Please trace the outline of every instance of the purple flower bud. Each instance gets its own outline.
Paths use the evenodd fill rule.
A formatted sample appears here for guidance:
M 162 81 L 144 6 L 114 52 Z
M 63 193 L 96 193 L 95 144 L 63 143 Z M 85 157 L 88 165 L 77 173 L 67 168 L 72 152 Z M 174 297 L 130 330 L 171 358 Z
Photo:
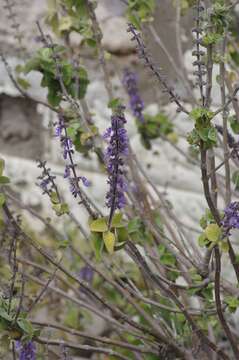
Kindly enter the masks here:
M 34 343 L 35 342 L 30 341 L 26 343 L 22 343 L 21 341 L 17 341 L 16 344 L 16 349 L 19 353 L 19 360 L 36 360 L 36 347 Z
M 67 165 L 66 164 L 64 174 L 64 178 L 69 178 L 70 176 L 70 167 L 71 166 Z
M 84 186 L 88 187 L 92 184 L 90 182 L 86 177 L 82 176 L 78 178 L 82 179 L 81 180 Z
M 123 84 L 128 94 L 130 99 L 129 104 L 132 111 L 134 115 L 140 122 L 144 122 L 143 109 L 144 111 L 144 103 L 139 94 L 138 85 L 138 80 L 136 74 L 132 72 L 128 69 L 125 69 L 124 74 L 123 80 Z
M 111 120 L 111 127 L 107 129 L 106 133 L 110 135 L 107 148 L 105 152 L 105 160 L 108 172 L 108 178 L 109 190 L 106 195 L 106 205 L 111 209 L 110 212 L 108 224 L 110 226 L 115 210 L 123 208 L 126 204 L 125 192 L 127 189 L 127 185 L 124 176 L 124 159 L 128 154 L 128 138 L 126 129 L 124 127 L 126 120 L 123 113 L 121 107 L 117 114 L 112 115 Z

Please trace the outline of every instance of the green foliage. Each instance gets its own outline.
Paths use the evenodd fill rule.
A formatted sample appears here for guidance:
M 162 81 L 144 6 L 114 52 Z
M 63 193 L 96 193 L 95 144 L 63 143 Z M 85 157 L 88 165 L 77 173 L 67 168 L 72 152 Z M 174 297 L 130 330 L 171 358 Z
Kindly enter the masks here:
M 55 212 L 57 216 L 62 216 L 60 215 L 68 214 L 69 213 L 69 209 L 68 204 L 64 203 L 61 202 L 57 193 L 53 191 L 51 191 L 50 194 L 50 199 L 52 204 L 52 208 Z
M 40 331 L 34 328 L 29 320 L 27 320 L 25 313 L 21 312 L 16 320 L 16 311 L 15 306 L 16 304 L 13 298 L 12 300 L 12 305 L 9 310 L 9 304 L 7 299 L 0 298 L 0 326 L 1 330 L 8 334 L 9 337 L 13 339 L 17 339 L 21 338 L 22 341 L 27 341 L 31 340 L 34 336 L 38 336 Z
M 195 108 L 191 111 L 190 116 L 195 122 L 195 126 L 193 130 L 188 134 L 187 139 L 190 145 L 195 146 L 199 146 L 202 141 L 203 143 L 205 148 L 210 148 L 216 145 L 217 143 L 217 132 L 213 125 L 211 123 L 211 119 L 213 118 L 214 114 L 213 112 L 205 108 Z
M 48 12 L 46 17 L 46 21 L 51 27 L 53 31 L 57 36 L 62 37 L 68 35 L 73 31 L 79 33 L 83 38 L 82 42 L 92 47 L 95 47 L 95 41 L 93 35 L 92 27 L 87 5 L 84 0 L 48 0 Z
M 113 111 L 118 109 L 120 105 L 121 107 L 122 103 L 122 100 L 119 98 L 115 98 L 111 100 L 110 100 L 108 104 L 108 107 L 113 110 Z
M 224 301 L 227 305 L 228 309 L 231 313 L 235 313 L 239 305 L 239 299 L 237 297 L 229 296 L 225 298 Z
M 212 8 L 211 19 L 212 23 L 214 26 L 216 33 L 220 34 L 224 34 L 226 29 L 228 29 L 231 19 L 230 15 L 229 14 L 228 6 L 226 5 L 224 0 L 215 0 Z
M 152 20 L 153 13 L 156 7 L 156 1 L 154 0 L 129 0 L 128 2 L 127 15 L 129 20 L 135 27 L 139 29 L 141 26 L 141 22 L 153 21 Z
M 85 156 L 88 155 L 89 150 L 92 149 L 94 137 L 98 135 L 98 128 L 94 125 L 89 125 L 86 130 L 84 126 L 82 126 L 80 121 L 78 120 L 80 119 L 71 118 L 68 111 L 65 116 L 69 119 L 69 124 L 67 128 L 67 134 L 71 139 L 74 145 L 76 151 L 77 151 L 85 155 Z
M 109 254 L 112 254 L 114 251 L 115 241 L 116 241 L 114 233 L 113 233 L 110 231 L 105 231 L 107 232 L 103 232 L 103 238 L 105 246 Z
M 111 224 L 111 231 L 109 230 L 108 225 L 108 221 L 107 217 L 99 218 L 90 222 L 89 226 L 92 233 L 93 246 L 95 251 L 96 258 L 99 259 L 104 248 L 104 246 L 108 253 L 112 254 L 116 250 L 120 250 L 124 246 L 126 239 L 127 241 L 128 233 L 126 227 L 126 223 L 123 221 L 121 213 L 116 213 L 113 217 Z
M 206 47 L 210 45 L 215 45 L 223 38 L 221 34 L 210 32 L 208 32 L 202 39 L 202 46 L 205 46 Z
M 229 120 L 232 131 L 236 134 L 239 134 L 239 124 L 235 115 L 234 115 L 230 117 L 229 116 Z
M 59 105 L 62 99 L 63 95 L 63 90 L 61 84 L 61 80 L 57 78 L 58 74 L 57 68 L 60 69 L 62 80 L 63 86 L 71 97 L 81 99 L 85 96 L 87 86 L 89 82 L 87 72 L 83 67 L 79 67 L 76 69 L 64 58 L 65 48 L 62 46 L 55 46 L 54 49 L 50 48 L 45 48 L 39 49 L 36 53 L 25 65 L 23 69 L 23 73 L 27 74 L 32 71 L 39 71 L 43 75 L 41 83 L 42 87 L 48 87 L 48 100 L 51 105 L 55 107 Z M 79 89 L 77 89 L 75 82 L 76 76 L 79 80 Z M 59 59 L 55 60 L 56 53 Z
M 174 131 L 173 124 L 170 120 L 166 115 L 162 113 L 158 113 L 157 115 L 153 116 L 148 115 L 144 115 L 145 122 L 141 122 L 137 121 L 137 124 L 138 130 L 141 136 L 141 140 L 146 149 L 150 149 L 151 147 L 151 140 L 156 139 L 161 136 L 163 136 L 169 139 L 170 141 L 177 142 L 177 136 Z
M 5 161 L 2 159 L 0 159 L 0 186 L 3 185 L 9 184 L 10 183 L 10 179 L 7 177 L 3 175 L 5 166 Z
M 165 266 L 169 268 L 171 270 L 167 270 L 166 273 L 169 280 L 174 281 L 178 278 L 179 274 L 179 273 L 177 270 L 177 261 L 174 255 L 169 251 L 167 249 L 163 244 L 160 244 L 158 248 L 158 250 L 160 257 L 160 263 Z
M 239 188 L 239 171 L 237 170 L 233 172 L 232 176 L 232 180 L 235 185 L 235 190 L 237 190 L 238 192 Z

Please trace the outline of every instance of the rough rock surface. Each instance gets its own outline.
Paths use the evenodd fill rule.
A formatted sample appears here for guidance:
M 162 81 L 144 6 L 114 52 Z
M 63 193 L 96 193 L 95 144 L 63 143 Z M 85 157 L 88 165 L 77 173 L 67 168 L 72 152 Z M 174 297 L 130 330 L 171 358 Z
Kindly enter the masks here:
M 63 173 L 63 164 L 61 158 L 59 145 L 56 139 L 49 140 L 52 136 L 47 129 L 49 120 L 54 121 L 54 115 L 50 114 L 48 110 L 40 106 L 26 105 L 25 100 L 14 98 L 19 94 L 9 80 L 2 63 L 0 69 L 0 92 L 4 95 L 0 98 L 6 101 L 12 101 L 13 106 L 2 107 L 0 121 L 1 130 L 0 141 L 0 149 L 7 161 L 8 172 L 14 175 L 15 183 L 21 183 L 21 179 L 29 185 L 24 185 L 23 197 L 25 201 L 34 202 L 41 194 L 34 184 L 38 172 L 35 161 L 28 161 L 40 155 L 51 163 L 53 167 L 59 167 L 58 172 Z M 194 165 L 188 164 L 183 156 L 168 143 L 155 142 L 152 151 L 146 152 L 141 145 L 132 120 L 129 114 L 128 119 L 128 126 L 133 148 L 139 159 L 143 159 L 143 163 L 152 179 L 162 191 L 166 189 L 169 197 L 173 202 L 176 210 L 182 215 L 182 207 L 186 208 L 183 216 L 190 223 L 200 216 L 202 207 L 202 201 L 199 195 L 201 189 L 200 176 Z M 129 40 L 129 36 L 125 31 L 126 24 L 122 17 L 124 7 L 118 1 L 100 0 L 97 9 L 97 15 L 103 31 L 105 48 L 113 52 L 124 53 L 132 51 L 132 44 Z M 106 128 L 109 122 L 110 113 L 106 106 L 108 101 L 102 81 L 102 75 L 96 62 L 90 65 L 90 77 L 92 81 L 88 89 L 87 98 L 91 109 L 95 114 L 94 118 L 101 131 Z M 27 36 L 26 40 L 29 50 L 37 46 L 34 37 L 37 33 L 34 23 L 36 19 L 44 19 L 44 2 L 32 1 L 24 0 L 24 4 L 17 1 L 18 20 Z M 175 11 L 163 2 L 160 6 L 159 22 L 155 23 L 155 27 L 173 55 L 177 60 L 173 20 Z M 86 174 L 92 182 L 92 195 L 102 206 L 106 187 L 106 176 L 98 173 L 96 160 L 91 162 L 78 155 L 82 175 Z M 7 48 L 8 60 L 13 69 L 17 62 L 16 51 L 12 53 L 12 47 L 15 42 L 12 31 L 2 11 L 0 17 L 0 45 L 4 52 Z M 124 66 L 136 61 L 132 54 L 115 59 L 114 79 L 113 77 L 116 93 L 120 87 L 121 70 Z M 34 98 L 44 100 L 46 95 L 45 91 L 39 87 L 40 77 L 38 73 L 33 73 L 28 76 L 32 85 L 30 92 Z M 154 46 L 153 53 L 167 71 L 168 70 L 173 80 L 175 77 L 162 50 Z M 145 81 L 148 75 L 143 73 L 140 83 L 146 101 L 150 98 L 153 88 L 150 80 Z M 184 129 L 190 127 L 186 119 L 178 115 L 175 119 L 175 123 L 185 123 Z M 167 113 L 173 112 L 175 117 L 174 107 L 166 105 Z M 179 145 L 187 153 L 187 143 L 182 141 Z M 20 160 L 19 156 L 25 156 L 27 160 Z M 21 143 L 22 149 L 18 150 Z M 34 195 L 27 196 L 30 192 Z M 22 21 L 27 17 L 28 21 Z M 39 116 L 43 118 L 39 122 Z M 160 155 L 152 155 L 158 152 Z M 161 172 L 157 169 L 165 169 Z M 170 31 L 171 36 L 167 37 Z

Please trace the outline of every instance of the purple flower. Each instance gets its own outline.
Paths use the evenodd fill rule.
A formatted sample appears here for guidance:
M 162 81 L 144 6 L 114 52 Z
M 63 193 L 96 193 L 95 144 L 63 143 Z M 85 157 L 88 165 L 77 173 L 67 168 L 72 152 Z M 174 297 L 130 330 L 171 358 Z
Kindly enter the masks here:
M 91 183 L 90 182 L 86 177 L 82 176 L 79 177 L 79 178 L 82 182 L 84 186 L 89 187 Z
M 130 100 L 129 104 L 132 111 L 134 115 L 140 122 L 144 122 L 144 116 L 142 112 L 143 112 L 144 108 L 144 103 L 139 94 L 138 87 L 138 80 L 136 74 L 128 69 L 125 69 L 124 74 L 123 80 L 123 84 L 129 96 Z
M 19 360 L 36 360 L 36 347 L 34 343 L 35 342 L 30 341 L 26 343 L 22 343 L 21 341 L 17 341 L 16 344 L 16 348 L 19 353 Z
M 233 202 L 228 205 L 228 206 L 224 211 L 224 216 L 221 222 L 222 225 L 225 230 L 226 234 L 230 235 L 230 230 L 233 229 L 239 229 L 239 202 Z
M 93 279 L 94 274 L 93 270 L 89 265 L 85 265 L 85 266 L 81 268 L 80 273 L 80 278 L 88 283 L 91 283 Z
M 124 159 L 128 154 L 128 138 L 126 129 L 124 127 L 126 120 L 122 111 L 122 107 L 118 108 L 118 113 L 112 115 L 111 120 L 111 127 L 107 129 L 107 134 L 111 134 L 109 136 L 108 146 L 105 153 L 105 160 L 108 172 L 108 178 L 109 190 L 106 196 L 106 205 L 111 209 L 108 223 L 110 228 L 110 226 L 115 210 L 123 208 L 126 204 L 125 192 L 127 189 L 127 185 L 125 181 L 124 174 Z
M 64 120 L 64 115 L 60 114 L 59 113 L 58 122 L 56 125 L 55 133 L 57 137 L 59 137 L 62 149 L 63 149 L 63 159 L 68 160 L 68 164 L 66 164 L 64 174 L 64 178 L 68 178 L 70 183 L 70 190 L 73 196 L 76 197 L 80 194 L 80 191 L 78 183 L 80 181 L 82 181 L 83 185 L 87 187 L 90 186 L 90 182 L 87 178 L 83 176 L 77 177 L 75 170 L 76 165 L 73 161 L 73 156 L 74 152 L 72 140 L 70 138 L 67 134 L 67 131 Z

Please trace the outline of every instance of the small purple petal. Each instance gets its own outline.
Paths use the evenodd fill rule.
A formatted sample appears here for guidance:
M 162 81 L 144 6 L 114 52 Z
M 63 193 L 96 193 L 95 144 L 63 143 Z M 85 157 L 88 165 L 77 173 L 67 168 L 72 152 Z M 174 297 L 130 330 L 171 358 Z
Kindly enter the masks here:
M 84 186 L 88 187 L 92 184 L 90 182 L 86 177 L 82 176 L 79 178 L 81 179 L 83 184 L 84 184 Z

